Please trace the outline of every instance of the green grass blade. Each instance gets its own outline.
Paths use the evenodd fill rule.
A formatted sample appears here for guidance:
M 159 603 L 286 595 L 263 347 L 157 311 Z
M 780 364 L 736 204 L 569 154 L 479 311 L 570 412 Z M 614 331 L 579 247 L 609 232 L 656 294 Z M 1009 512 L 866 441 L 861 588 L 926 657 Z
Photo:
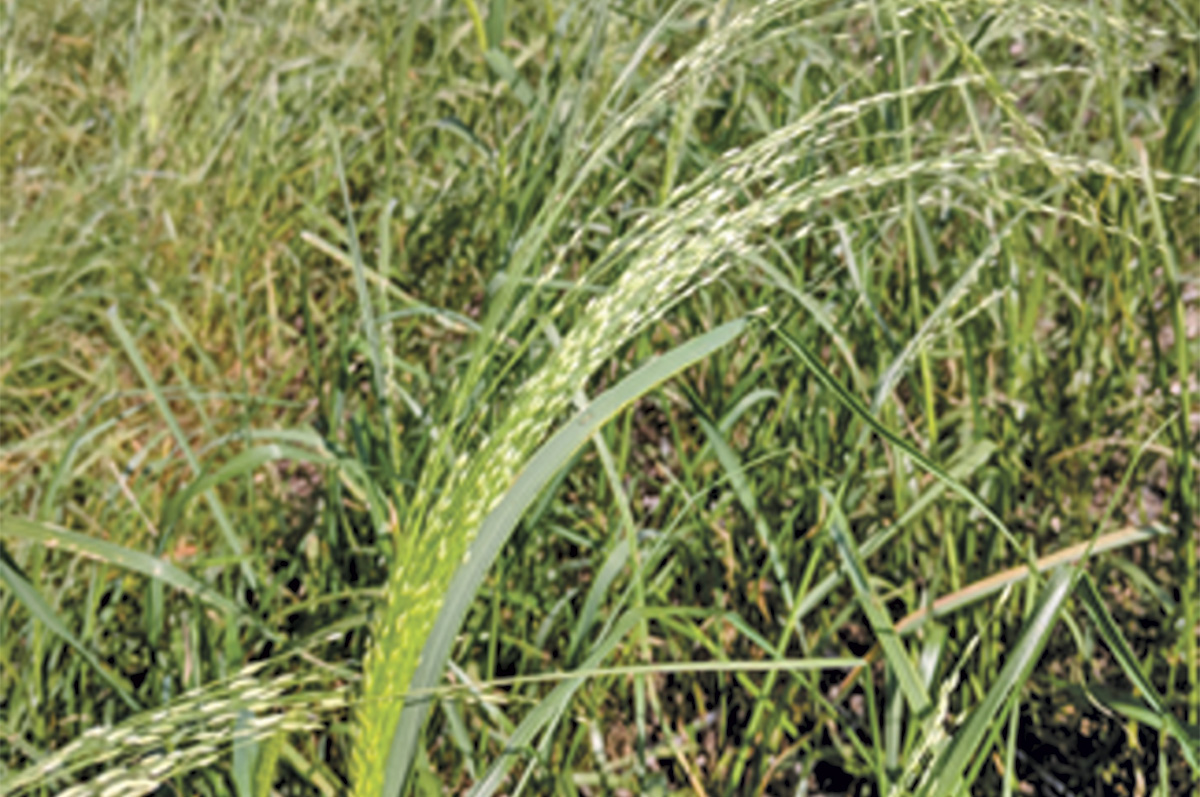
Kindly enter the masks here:
M 1030 573 L 1026 566 L 1018 566 L 994 574 L 935 600 L 930 606 L 921 608 L 908 615 L 896 624 L 897 632 L 903 635 L 915 631 L 928 616 L 943 617 L 1028 578 Z M 1036 564 L 1039 572 L 1048 572 L 1057 567 L 1076 564 L 1091 556 L 1164 537 L 1162 532 L 1152 528 L 1130 528 L 1103 535 L 1095 539 L 1073 545 L 1039 559 Z
M 204 493 L 228 481 L 251 472 L 269 462 L 284 460 L 320 465 L 336 464 L 329 456 L 296 446 L 272 443 L 251 448 L 239 453 L 216 470 L 195 480 L 172 500 L 164 515 L 163 526 L 169 528 L 182 513 L 183 509 L 196 495 Z
M 156 404 L 194 475 L 198 476 L 202 470 L 200 463 L 157 381 L 143 358 L 131 334 L 122 322 L 115 305 L 108 310 L 108 319 L 111 327 L 148 390 L 153 396 Z M 206 502 L 227 544 L 237 557 L 245 556 L 245 548 L 215 491 L 208 490 L 203 493 Z M 238 564 L 251 589 L 257 587 L 257 581 L 248 562 L 243 559 Z
M 63 639 L 109 684 L 128 707 L 137 710 L 140 706 L 125 683 L 99 660 L 67 626 L 37 590 L 24 576 L 5 551 L 0 547 L 0 578 L 12 593 L 29 611 L 34 618 Z M 11 519 L 5 519 L 0 528 L 7 526 Z
M 808 366 L 827 389 L 831 390 L 841 403 L 849 409 L 878 434 L 916 462 L 964 499 L 990 522 L 1018 552 L 1024 550 L 1007 526 L 992 509 L 970 490 L 911 444 L 893 432 L 877 419 L 863 402 L 846 388 L 831 374 L 818 357 L 803 344 L 782 329 L 776 327 L 774 331 L 797 356 Z M 1036 570 L 1032 554 L 1026 553 L 1031 570 Z
M 918 672 L 887 612 L 870 586 L 865 565 L 850 534 L 847 521 L 836 499 L 828 491 L 822 490 L 830 506 L 831 520 L 829 528 L 859 602 L 883 650 L 889 666 L 915 714 L 924 714 L 932 705 Z
M 585 676 L 579 675 L 561 682 L 527 714 L 506 741 L 505 752 L 491 764 L 481 779 L 476 782 L 469 793 L 469 797 L 490 797 L 501 785 L 509 770 L 518 762 L 521 752 L 526 749 L 541 729 L 564 713 L 572 697 L 585 680 Z M 617 644 L 633 630 L 645 622 L 645 615 L 635 610 L 626 614 L 603 639 L 593 649 L 580 669 L 595 669 L 610 655 Z
M 1004 666 L 982 702 L 971 711 L 966 723 L 954 736 L 929 767 L 931 778 L 919 793 L 925 797 L 962 794 L 963 775 L 988 733 L 1001 718 L 1010 696 L 1023 685 L 1037 662 L 1056 624 L 1060 610 L 1072 587 L 1074 568 L 1064 567 L 1055 571 L 1044 586 L 1038 604 L 1022 630 L 1021 637 L 1008 654 Z
M 16 517 L 1 517 L 0 522 L 0 536 L 32 542 L 48 548 L 65 551 L 93 559 L 149 577 L 197 598 L 232 616 L 240 616 L 244 611 L 231 601 L 166 560 L 104 540 L 44 523 L 39 523 Z
M 606 677 L 629 677 L 672 673 L 766 673 L 788 671 L 817 671 L 861 666 L 865 661 L 856 657 L 824 657 L 820 658 L 779 658 L 756 660 L 673 661 L 643 664 L 605 666 L 583 666 L 571 672 L 554 672 L 488 680 L 472 686 L 496 688 L 559 682 L 577 677 L 591 678 Z M 649 620 L 655 617 L 667 618 L 674 614 L 690 614 L 689 610 L 648 610 L 644 613 Z M 447 689 L 438 689 L 437 694 L 445 693 Z M 629 610 L 635 614 L 642 614 L 635 610 Z
M 93 440 L 101 437 L 118 425 L 118 419 L 109 419 L 86 431 L 82 431 L 75 436 L 60 459 L 55 469 L 54 474 L 39 505 L 36 516 L 42 520 L 55 520 L 54 513 L 61 508 L 58 502 L 58 497 L 66 482 L 77 457 L 84 447 Z M 93 410 L 89 410 L 89 418 Z
M 434 625 L 425 643 L 408 691 L 413 692 L 434 687 L 440 679 L 455 636 L 483 578 L 524 512 L 545 486 L 582 446 L 618 412 L 673 375 L 703 359 L 741 335 L 748 326 L 748 320 L 740 319 L 720 326 L 677 347 L 645 364 L 598 397 L 566 423 L 535 453 L 502 501 L 486 517 L 478 534 L 453 577 Z M 427 701 L 413 701 L 405 704 L 393 732 L 387 757 L 383 795 L 400 794 L 413 762 L 428 706 Z
M 895 624 L 896 632 L 902 636 L 910 634 L 921 628 L 929 617 L 942 618 L 1027 579 L 1030 573 L 1026 566 L 1018 566 L 994 574 L 941 597 L 907 615 Z M 1092 556 L 1162 537 L 1164 532 L 1151 528 L 1135 528 L 1131 527 L 1074 545 L 1043 557 L 1036 562 L 1039 572 L 1048 572 L 1058 567 L 1077 564 Z M 858 675 L 857 670 L 846 677 L 841 686 L 846 687 Z M 865 657 L 871 661 L 879 651 L 874 650 Z
M 1103 598 L 1090 575 L 1084 572 L 1079 586 L 1081 599 L 1105 643 L 1129 680 L 1138 691 L 1145 702 L 1160 718 L 1167 731 L 1179 742 L 1184 758 L 1195 773 L 1200 771 L 1200 752 L 1197 748 L 1194 737 L 1190 736 L 1176 717 L 1167 707 L 1162 697 L 1143 671 L 1137 657 L 1104 602 Z
M 325 797 L 333 797 L 346 794 L 348 790 L 346 784 L 321 760 L 307 757 L 289 742 L 283 741 L 280 757 L 283 762 L 303 779 L 304 783 L 311 787 L 311 791 Z
M 495 761 L 484 776 L 469 792 L 470 797 L 488 797 L 496 791 L 508 770 L 516 763 L 520 753 L 527 748 L 538 731 L 563 713 L 572 695 L 586 679 L 604 677 L 629 677 L 671 673 L 755 673 L 817 671 L 857 666 L 862 662 L 855 658 L 778 659 L 750 661 L 690 661 L 603 667 L 601 663 L 630 631 L 649 619 L 670 617 L 687 611 L 661 609 L 644 611 L 630 610 L 593 650 L 580 668 L 571 672 L 516 677 L 488 682 L 484 685 L 494 687 L 537 683 L 558 682 L 557 687 L 533 708 L 507 741 L 505 753 Z
M 720 464 L 727 475 L 736 497 L 754 526 L 756 532 L 768 555 L 768 559 L 781 590 L 785 606 L 790 611 L 794 605 L 794 595 L 776 543 L 758 507 L 753 491 L 740 459 L 714 424 L 702 414 L 697 418 L 707 441 L 713 448 Z
M 256 797 L 255 782 L 255 772 L 261 746 L 255 739 L 241 743 L 235 744 L 232 751 L 232 779 L 235 787 L 236 797 Z M 249 727 L 248 722 L 254 716 L 244 709 L 238 712 L 238 717 L 235 727 L 235 732 L 245 733 Z
M 973 260 L 949 288 L 935 307 L 924 320 L 887 367 L 877 381 L 871 406 L 874 411 L 879 411 L 910 364 L 913 358 L 923 351 L 937 332 L 950 322 L 949 317 L 951 311 L 981 279 L 981 275 L 1003 249 L 1005 243 L 1021 226 L 1028 212 L 1023 209 L 1015 213 L 1011 219 L 991 236 L 986 246 Z
M 284 733 L 279 733 L 264 740 L 252 742 L 256 745 L 258 754 L 254 767 L 254 775 L 253 792 L 254 797 L 272 797 L 277 774 L 278 764 L 284 744 Z
M 831 317 L 825 306 L 815 297 L 800 288 L 766 258 L 756 252 L 751 251 L 744 255 L 745 259 L 765 275 L 775 287 L 791 296 L 830 338 L 841 357 L 851 377 L 853 384 L 861 390 L 866 390 L 866 384 L 850 345 L 835 319 Z
M 919 516 L 928 507 L 942 495 L 946 488 L 944 483 L 937 481 L 917 498 L 894 523 L 880 530 L 863 542 L 859 549 L 860 556 L 866 558 L 882 548 Z M 983 465 L 995 450 L 995 445 L 989 441 L 981 441 L 961 452 L 960 456 L 949 465 L 948 472 L 957 479 L 966 477 Z M 797 606 L 794 621 L 798 621 L 823 602 L 841 581 L 843 574 L 839 569 L 825 577 L 814 587 L 804 594 Z M 897 624 L 897 630 L 903 632 L 901 624 Z
M 1180 513 L 1180 527 L 1185 530 L 1194 528 L 1195 518 L 1200 517 L 1200 503 L 1197 499 L 1197 486 L 1191 464 L 1194 417 L 1191 408 L 1191 381 L 1194 373 L 1191 367 L 1188 340 L 1188 311 L 1185 304 L 1177 259 L 1158 201 L 1154 178 L 1144 145 L 1139 140 L 1135 142 L 1160 261 L 1165 269 L 1167 294 L 1170 302 L 1180 412 L 1177 417 L 1176 454 L 1177 479 L 1175 508 Z M 1200 622 L 1200 555 L 1195 534 L 1183 531 L 1183 554 L 1189 565 L 1189 572 L 1183 582 L 1182 596 L 1185 628 L 1195 629 Z M 1192 723 L 1200 722 L 1200 650 L 1195 632 L 1184 633 L 1183 645 L 1189 692 L 1188 720 Z
M 567 661 L 574 661 L 593 626 L 601 605 L 612 583 L 625 567 L 631 550 L 628 545 L 620 544 L 614 541 L 610 551 L 603 564 L 598 570 L 590 587 L 572 629 L 566 655 Z
M 327 122 L 327 133 L 335 158 L 335 166 L 346 213 L 347 237 L 351 253 L 354 278 L 363 332 L 367 338 L 372 368 L 373 386 L 380 409 L 379 416 L 382 420 L 385 444 L 388 452 L 387 463 L 389 468 L 394 466 L 395 458 L 392 452 L 393 438 L 391 427 L 386 377 L 388 372 L 380 338 L 380 328 L 377 324 L 371 296 L 367 285 L 366 272 L 354 216 L 354 208 L 350 198 L 340 144 L 332 127 Z M 386 279 L 387 275 L 383 273 L 382 278 Z

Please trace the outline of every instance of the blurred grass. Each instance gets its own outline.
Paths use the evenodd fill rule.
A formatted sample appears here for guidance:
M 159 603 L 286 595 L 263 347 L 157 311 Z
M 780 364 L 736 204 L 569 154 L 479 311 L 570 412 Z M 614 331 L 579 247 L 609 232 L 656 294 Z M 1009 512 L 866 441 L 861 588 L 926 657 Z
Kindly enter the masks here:
M 740 337 L 623 408 L 530 500 L 492 566 L 465 585 L 466 619 L 445 625 L 451 665 L 413 738 L 409 790 L 550 793 L 902 793 L 964 778 L 973 792 L 1184 793 L 1198 778 L 1178 744 L 1200 728 L 1196 364 L 1200 359 L 1200 89 L 1195 10 L 1173 2 L 1074 4 L 967 2 L 279 2 L 7 2 L 0 11 L 0 247 L 0 536 L 6 577 L 0 600 L 0 793 L 97 793 L 119 778 L 197 794 L 340 794 L 350 790 L 351 758 L 362 716 L 399 717 L 408 678 L 364 667 L 370 649 L 415 670 L 424 634 L 389 641 L 386 623 L 411 621 L 398 573 L 426 569 L 415 589 L 436 618 L 454 571 L 434 567 L 431 551 L 461 553 L 554 429 L 638 368 L 736 318 L 761 318 Z M 954 603 L 979 584 L 1107 533 L 1123 542 L 1091 558 L 1078 604 L 1057 574 L 1014 579 L 997 597 Z M 857 659 L 881 641 L 888 655 L 853 683 L 845 672 L 751 666 L 774 661 Z M 538 677 L 579 668 L 592 674 L 554 684 Z M 954 765 L 921 782 L 930 761 Z

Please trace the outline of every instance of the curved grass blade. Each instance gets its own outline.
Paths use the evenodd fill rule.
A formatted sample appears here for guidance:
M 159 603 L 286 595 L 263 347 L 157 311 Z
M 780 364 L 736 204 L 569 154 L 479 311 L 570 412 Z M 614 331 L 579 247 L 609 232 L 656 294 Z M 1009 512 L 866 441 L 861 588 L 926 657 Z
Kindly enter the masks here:
M 128 707 L 136 710 L 141 708 L 127 686 L 97 658 L 67 626 L 37 590 L 26 578 L 4 550 L 0 547 L 0 581 L 4 582 L 16 598 L 27 607 L 33 617 L 64 640 L 83 657 L 112 688 Z M 0 527 L 7 524 L 10 519 L 6 519 Z
M 53 513 L 58 506 L 58 496 L 66 482 L 76 458 L 86 445 L 105 434 L 120 423 L 118 418 L 111 418 L 94 427 L 81 431 L 74 436 L 59 460 L 49 484 L 38 506 L 36 516 L 43 520 L 54 520 Z M 97 405 L 93 405 L 87 412 L 86 417 L 90 419 Z
M 435 623 L 425 643 L 408 689 L 411 694 L 434 688 L 441 677 L 455 636 L 482 580 L 522 515 L 545 486 L 584 444 L 620 410 L 683 369 L 701 360 L 742 334 L 748 326 L 748 320 L 740 319 L 725 324 L 687 342 L 645 364 L 595 399 L 556 432 L 532 457 L 517 480 L 495 509 L 486 516 L 478 534 L 454 575 Z M 429 705 L 428 700 L 410 700 L 404 705 L 392 736 L 386 766 L 383 795 L 399 795 L 415 757 L 417 745 Z
M 860 604 L 883 650 L 888 663 L 901 689 L 916 715 L 924 714 L 932 705 L 921 678 L 889 617 L 887 612 L 872 589 L 868 580 L 866 567 L 855 543 L 850 536 L 847 521 L 836 499 L 827 491 L 823 489 L 831 514 L 830 530 Z
M 1057 682 L 1055 683 L 1081 703 L 1097 701 L 1114 712 L 1161 732 L 1167 728 L 1162 714 L 1148 709 L 1144 700 L 1127 691 L 1090 684 L 1086 688 L 1069 683 Z M 1180 724 L 1186 739 L 1200 739 L 1200 726 Z
M 943 617 L 1028 578 L 1029 570 L 1024 566 L 1017 566 L 977 581 L 953 593 L 942 596 L 927 607 L 923 607 L 909 614 L 896 624 L 896 631 L 903 635 L 916 630 L 927 617 Z M 1087 557 L 1148 541 L 1162 536 L 1163 532 L 1152 528 L 1135 528 L 1131 527 L 1074 545 L 1041 558 L 1036 562 L 1039 572 L 1048 572 L 1059 566 L 1077 564 Z
M 861 661 L 853 658 L 785 659 L 734 662 L 726 661 L 678 662 L 608 667 L 602 667 L 601 663 L 631 630 L 647 620 L 681 614 L 680 610 L 666 609 L 642 611 L 635 609 L 626 614 L 593 650 L 580 668 L 570 673 L 554 673 L 538 676 L 526 676 L 489 682 L 491 686 L 554 681 L 561 682 L 533 708 L 509 738 L 505 751 L 491 766 L 480 781 L 469 791 L 469 797 L 490 797 L 499 787 L 505 774 L 515 764 L 520 753 L 528 747 L 539 730 L 562 715 L 574 693 L 587 678 L 642 675 L 666 672 L 711 672 L 734 673 L 820 670 L 855 666 Z
M 813 352 L 781 328 L 776 327 L 771 330 L 810 368 L 824 386 L 831 390 L 841 403 L 857 415 L 873 430 L 912 459 L 963 498 L 992 524 L 1017 551 L 1023 551 L 1022 547 L 1003 521 L 979 497 L 908 442 L 893 432 L 877 419 L 864 403 L 837 380 Z M 1026 551 L 1027 563 L 1032 571 L 1036 571 L 1034 556 Z
M 287 460 L 318 465 L 336 464 L 332 457 L 303 448 L 291 445 L 271 443 L 242 451 L 223 464 L 216 470 L 197 478 L 172 500 L 164 514 L 163 527 L 170 527 L 180 516 L 184 507 L 195 497 L 223 483 L 253 471 L 270 461 Z
M 1004 666 L 982 702 L 972 710 L 966 723 L 942 750 L 928 769 L 932 776 L 919 793 L 923 797 L 962 794 L 964 772 L 983 742 L 986 735 L 1000 719 L 1010 695 L 1024 683 L 1038 660 L 1057 622 L 1059 612 L 1074 583 L 1075 567 L 1063 567 L 1054 572 L 1043 589 L 1036 607 L 1023 629 L 1020 638 L 1009 654 Z
M 122 345 L 140 377 L 153 396 L 157 406 L 174 437 L 178 446 L 194 475 L 199 476 L 201 465 L 162 390 L 143 358 L 131 334 L 122 322 L 114 304 L 107 313 L 110 326 Z M 216 493 L 208 489 L 203 494 L 206 502 L 229 547 L 239 558 L 245 556 L 245 549 Z M 240 561 L 240 570 L 251 588 L 257 588 L 257 580 L 248 562 L 243 557 Z
M 1189 735 L 1177 718 L 1166 706 L 1164 700 L 1142 670 L 1137 658 L 1108 609 L 1091 576 L 1084 572 L 1080 585 L 1080 597 L 1110 651 L 1145 702 L 1160 718 L 1167 732 L 1179 742 L 1184 758 L 1195 773 L 1200 771 L 1200 752 L 1195 745 L 1195 737 Z
M 169 529 L 177 522 L 187 504 L 198 494 L 206 494 L 221 484 L 252 471 L 269 462 L 287 460 L 323 466 L 335 466 L 343 479 L 343 483 L 355 497 L 365 503 L 376 528 L 383 531 L 388 528 L 388 504 L 377 483 L 358 460 L 334 455 L 321 450 L 324 444 L 320 438 L 301 430 L 274 430 L 269 432 L 250 434 L 251 439 L 277 439 L 301 443 L 313 447 L 306 448 L 286 443 L 269 443 L 240 452 L 214 471 L 199 477 L 169 502 L 164 512 L 162 528 Z
M 0 536 L 36 543 L 48 548 L 58 549 L 95 559 L 115 566 L 136 572 L 192 595 L 234 617 L 242 615 L 243 611 L 234 603 L 169 562 L 154 556 L 84 534 L 16 517 L 1 517 L 0 522 Z

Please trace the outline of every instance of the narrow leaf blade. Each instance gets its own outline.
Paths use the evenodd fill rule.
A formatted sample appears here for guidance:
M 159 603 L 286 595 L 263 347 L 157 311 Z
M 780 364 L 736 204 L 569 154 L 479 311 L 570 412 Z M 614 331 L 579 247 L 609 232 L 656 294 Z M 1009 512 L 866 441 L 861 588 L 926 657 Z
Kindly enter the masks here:
M 920 794 L 935 797 L 961 793 L 963 776 L 972 758 L 976 755 L 988 732 L 1000 718 L 1009 697 L 1025 682 L 1045 647 L 1063 604 L 1072 587 L 1074 568 L 1064 567 L 1055 571 L 1041 593 L 1038 604 L 1023 629 L 1020 638 L 1009 653 L 1004 666 L 982 702 L 972 710 L 968 720 L 936 758 L 928 770 L 933 774 Z
M 418 666 L 409 685 L 410 693 L 434 688 L 441 677 L 451 646 L 472 601 L 489 568 L 525 511 L 545 486 L 591 436 L 623 408 L 681 370 L 705 358 L 743 333 L 749 321 L 740 319 L 720 326 L 677 347 L 645 364 L 595 399 L 556 432 L 531 458 L 520 476 L 501 502 L 485 519 L 463 562 L 456 571 L 434 626 L 422 650 Z M 414 760 L 419 737 L 429 705 L 428 700 L 406 702 L 397 723 L 389 749 L 383 794 L 399 795 Z

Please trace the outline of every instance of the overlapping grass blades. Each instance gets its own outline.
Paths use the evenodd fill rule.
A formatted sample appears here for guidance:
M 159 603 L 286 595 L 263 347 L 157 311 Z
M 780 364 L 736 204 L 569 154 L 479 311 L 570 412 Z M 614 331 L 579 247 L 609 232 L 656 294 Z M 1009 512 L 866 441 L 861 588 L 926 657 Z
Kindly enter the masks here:
M 167 561 L 143 552 L 134 550 L 88 535 L 16 517 L 3 517 L 0 521 L 0 537 L 32 542 L 50 549 L 61 550 L 130 570 L 163 582 L 212 605 L 231 617 L 236 617 L 240 612 L 240 608 L 220 594 Z
M 457 630 L 486 574 L 523 513 L 552 478 L 565 466 L 580 447 L 619 411 L 680 370 L 701 360 L 745 331 L 746 321 L 733 321 L 692 340 L 651 361 L 596 398 L 560 428 L 521 468 L 521 474 L 488 514 L 442 593 L 445 597 L 433 627 L 420 652 L 419 661 L 407 692 L 424 692 L 438 685 Z M 385 794 L 399 791 L 409 771 L 428 706 L 426 701 L 418 700 L 403 704 L 390 744 Z M 379 699 L 385 703 L 401 703 L 403 696 L 383 694 Z
M 434 621 L 458 563 L 488 513 L 498 506 L 515 474 L 522 470 L 533 442 L 539 439 L 594 369 L 687 292 L 704 269 L 718 270 L 750 242 L 754 232 L 771 227 L 787 214 L 801 212 L 858 188 L 900 182 L 921 174 L 998 167 L 1007 151 L 971 152 L 940 159 L 910 162 L 813 180 L 782 184 L 774 178 L 809 154 L 795 143 L 798 135 L 825 125 L 821 107 L 798 124 L 782 129 L 718 164 L 692 183 L 677 190 L 668 206 L 610 248 L 611 255 L 601 259 L 602 269 L 615 260 L 625 268 L 610 291 L 587 305 L 584 316 L 533 378 L 523 384 L 509 418 L 474 451 L 460 453 L 453 465 L 432 462 L 397 541 L 396 565 L 389 585 L 386 609 L 376 627 L 376 640 L 365 667 L 366 710 L 361 713 L 354 782 L 362 794 L 378 795 L 388 772 L 386 793 L 397 791 L 408 764 L 407 745 L 390 746 L 403 709 L 385 696 L 405 692 L 422 660 L 414 654 L 434 630 Z M 769 11 L 746 11 L 675 66 L 660 86 L 645 93 L 605 134 L 576 177 L 576 187 L 602 154 L 691 70 L 708 68 L 778 15 L 781 4 L 772 4 Z M 766 180 L 766 193 L 732 212 L 724 207 L 740 193 Z M 546 211 L 548 229 L 570 195 L 572 188 Z M 470 370 L 461 396 L 475 391 Z
M 210 465 L 148 361 L 146 327 L 113 312 L 104 323 L 170 432 L 155 439 L 183 455 L 188 477 L 161 514 L 169 531 L 201 495 L 240 575 L 217 588 L 163 559 L 74 531 L 22 521 L 3 530 L 27 552 L 56 545 L 179 591 L 258 641 L 278 636 L 234 596 L 268 577 L 223 492 L 278 460 L 313 465 L 352 494 L 393 563 L 360 686 L 345 665 L 303 659 L 303 642 L 270 665 L 335 669 L 349 687 L 256 668 L 53 752 L 11 782 L 18 793 L 35 792 L 46 774 L 56 789 L 97 768 L 109 770 L 69 793 L 148 792 L 163 781 L 233 757 L 232 778 L 242 792 L 271 787 L 245 745 L 289 729 L 315 729 L 351 706 L 358 723 L 350 775 L 360 795 L 401 793 L 426 734 L 425 718 L 460 626 L 497 552 L 528 507 L 591 434 L 662 380 L 727 349 L 769 352 L 747 370 L 802 372 L 780 384 L 750 385 L 730 419 L 753 406 L 767 416 L 829 413 L 834 433 L 865 427 L 887 441 L 879 455 L 859 433 L 838 461 L 818 462 L 825 513 L 809 520 L 832 535 L 839 571 L 822 555 L 827 533 L 801 549 L 771 492 L 755 493 L 755 462 L 742 459 L 731 426 L 703 419 L 704 445 L 684 470 L 713 453 L 751 532 L 767 552 L 761 578 L 783 598 L 780 638 L 734 614 L 728 624 L 775 662 L 763 686 L 735 678 L 756 702 L 749 736 L 762 732 L 762 717 L 799 736 L 773 690 L 793 647 L 823 649 L 862 608 L 912 709 L 906 723 L 899 701 L 886 708 L 887 732 L 878 732 L 873 702 L 866 718 L 852 716 L 796 672 L 822 719 L 845 735 L 839 748 L 884 790 L 909 784 L 896 769 L 902 753 L 916 748 L 934 755 L 929 794 L 963 790 L 999 736 L 989 723 L 1009 715 L 1009 772 L 1020 692 L 1068 596 L 1063 566 L 1166 536 L 1130 527 L 1038 558 L 1028 518 L 1011 519 L 989 473 L 1005 467 L 1019 474 L 1026 436 L 1015 374 L 1037 386 L 1046 364 L 1029 355 L 1046 282 L 1064 279 L 1042 263 L 1030 290 L 1015 276 L 1063 225 L 1117 265 L 1085 277 L 1102 283 L 1152 262 L 1165 268 L 1175 344 L 1171 363 L 1155 366 L 1154 389 L 1170 395 L 1169 368 L 1185 376 L 1190 366 L 1176 233 L 1163 213 L 1199 186 L 1182 142 L 1196 126 L 1185 102 L 1173 116 L 1161 159 L 1117 137 L 1108 155 L 1076 150 L 1096 64 L 1117 52 L 1123 73 L 1146 72 L 1165 49 L 1196 38 L 1164 27 L 1176 5 L 1136 20 L 1102 8 L 1063 8 L 1040 2 L 825 3 L 786 0 L 734 8 L 723 3 L 696 28 L 693 4 L 678 2 L 647 23 L 627 62 L 606 65 L 607 32 L 626 24 L 607 3 L 571 4 L 570 11 L 596 23 L 585 56 L 535 81 L 505 46 L 504 2 L 485 18 L 470 4 L 483 67 L 500 78 L 486 96 L 524 109 L 511 127 L 531 134 L 480 136 L 455 116 L 429 123 L 469 138 L 469 158 L 522 160 L 523 185 L 499 190 L 504 229 L 481 320 L 413 300 L 393 282 L 415 244 L 390 238 L 399 216 L 415 230 L 403 170 L 420 124 L 400 118 L 415 52 L 440 35 L 422 3 L 404 16 L 397 58 L 390 28 L 378 41 L 385 102 L 385 209 L 360 206 L 370 134 L 322 114 L 311 146 L 331 159 L 336 212 L 296 238 L 341 266 L 370 376 L 366 381 L 386 452 L 367 464 L 369 445 L 334 456 L 316 434 L 278 435 L 265 445 L 247 430 L 227 439 L 253 445 Z M 606 591 L 623 573 L 625 551 L 608 559 L 570 634 L 569 657 L 581 665 L 508 730 L 507 743 L 521 748 L 562 717 L 574 694 L 641 621 L 670 619 L 640 607 L 614 612 L 593 642 Z M 945 620 L 1010 587 L 1038 599 L 1016 645 L 999 645 L 1009 662 L 979 690 L 954 691 L 974 641 L 936 695 L 930 684 L 947 671 Z M 910 581 L 871 568 L 894 542 L 931 537 L 957 556 L 955 536 L 984 526 L 1011 544 L 982 552 L 987 564 L 946 565 L 953 589 L 933 577 L 933 600 L 919 605 Z M 761 82 L 762 59 L 802 52 L 826 78 L 770 87 L 779 107 L 747 102 L 741 119 L 697 127 L 715 109 L 714 86 L 741 67 Z M 435 391 L 428 373 L 388 348 L 390 323 L 426 317 L 471 336 Z M 1182 741 L 1188 729 L 1170 713 L 1179 694 L 1159 695 L 1086 576 L 1080 594 L 1092 622 L 1163 731 Z M 613 380 L 670 310 L 687 305 L 689 339 L 642 366 L 573 416 L 570 403 L 600 370 Z M 1038 116 L 1038 86 L 1059 80 L 1086 84 L 1077 129 L 1062 137 Z M 936 382 L 942 359 L 976 378 L 975 355 L 1009 370 L 992 395 L 948 396 Z M 1072 64 L 1010 65 L 994 51 L 1025 35 L 1085 54 Z M 516 757 L 511 749 L 465 744 L 480 795 L 500 789 Z M 89 650 L 7 563 L 3 574 L 26 611 L 89 658 Z M 1192 506 L 1188 381 L 1182 378 L 1174 453 L 1184 509 Z M 856 541 L 856 505 L 888 489 L 900 511 Z M 58 523 L 76 447 L 64 454 L 36 515 Z M 645 59 L 678 28 L 689 45 L 656 79 Z M 1190 628 L 1195 622 L 1195 542 L 1180 545 L 1193 559 L 1179 609 Z M 1197 711 L 1195 638 L 1182 645 L 1190 711 Z M 889 580 L 912 613 L 893 622 L 877 588 Z M 941 736 L 952 696 L 971 709 L 952 741 Z M 772 334 L 747 333 L 746 309 L 767 301 Z M 720 773 L 738 785 L 754 751 L 748 743 Z M 1130 320 L 1155 303 L 1152 285 L 1116 314 Z M 212 146 L 192 182 L 213 176 L 223 143 Z M 828 294 L 843 269 L 853 270 L 851 299 Z M 419 402 L 395 376 L 407 367 L 425 393 Z M 985 412 L 1006 415 L 995 440 L 980 421 Z M 658 146 L 663 155 L 643 172 L 636 154 Z M 999 333 L 981 349 L 970 340 L 981 326 Z M 1115 115 L 1127 112 L 1120 82 L 1111 87 Z M 422 433 L 416 451 L 403 451 L 403 430 Z M 814 456 L 778 439 L 776 455 Z M 703 648 L 714 641 L 694 630 L 677 634 Z M 575 17 L 544 36 L 556 48 Z M 847 46 L 858 37 L 875 40 L 877 54 Z M 863 279 L 862 271 L 901 272 L 897 280 Z M 881 285 L 903 288 L 900 303 L 879 293 Z M 348 787 L 322 770 L 327 793 Z M 378 260 L 367 245 L 376 211 Z M 852 329 L 862 306 L 874 327 Z M 728 127 L 734 148 L 712 148 Z M 821 629 L 802 623 L 825 606 Z M 679 108 L 660 136 L 659 114 Z M 377 3 L 373 19 L 387 22 L 388 4 Z M 604 668 L 644 678 L 647 668 Z M 1083 303 L 1064 282 L 1064 303 Z M 325 632 L 364 624 L 358 615 Z M 961 124 L 942 130 L 940 112 Z M 304 761 L 286 745 L 281 760 Z M 393 312 L 389 295 L 411 305 Z
M 49 605 L 5 552 L 0 548 L 0 580 L 13 595 L 26 606 L 37 620 L 68 643 L 111 686 L 122 701 L 132 708 L 139 708 L 127 684 L 99 659 L 95 655 L 62 620 L 53 607 Z
M 1043 588 L 1037 605 L 1021 632 L 1021 636 L 1010 652 L 1004 666 L 981 703 L 972 710 L 964 727 L 958 730 L 929 766 L 928 776 L 918 793 L 922 795 L 953 795 L 962 793 L 964 773 L 988 732 L 995 729 L 1010 695 L 1024 683 L 1038 659 L 1058 621 L 1059 613 L 1074 584 L 1075 568 L 1063 567 L 1054 572 Z

